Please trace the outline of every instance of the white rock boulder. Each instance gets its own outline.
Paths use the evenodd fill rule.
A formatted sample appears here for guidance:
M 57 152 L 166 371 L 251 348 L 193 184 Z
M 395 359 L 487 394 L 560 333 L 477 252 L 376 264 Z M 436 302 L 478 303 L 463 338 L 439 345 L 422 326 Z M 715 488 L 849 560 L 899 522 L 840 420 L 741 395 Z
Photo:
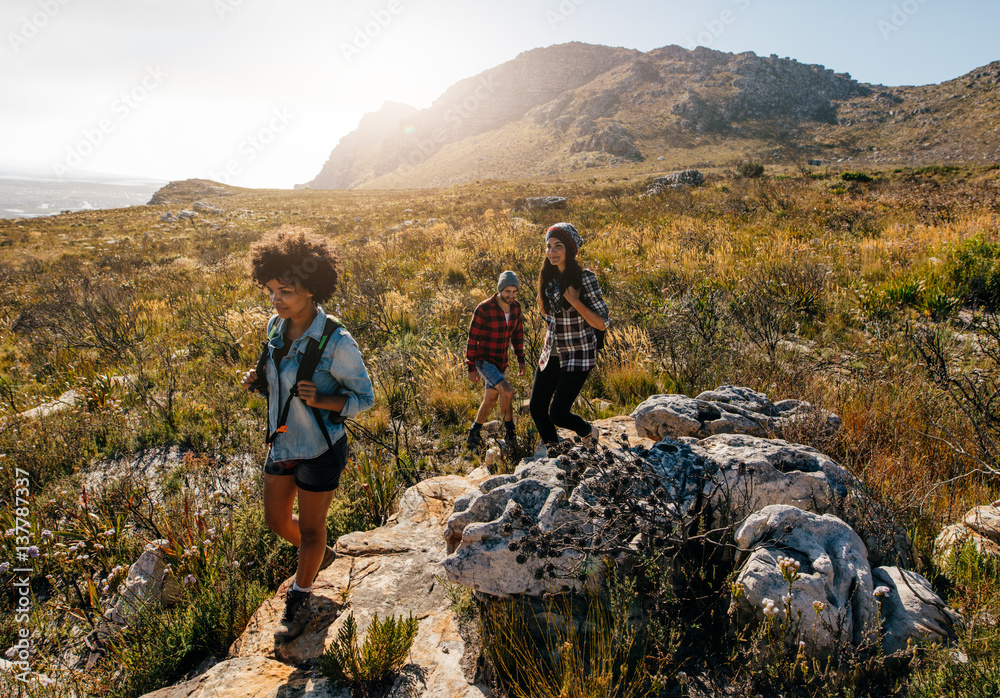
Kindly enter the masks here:
M 769 617 L 765 610 L 776 609 L 776 617 L 780 622 L 790 611 L 792 621 L 798 625 L 787 638 L 790 642 L 805 641 L 810 652 L 821 653 L 831 650 L 839 639 L 858 645 L 867 638 L 876 638 L 877 619 L 872 592 L 874 585 L 863 542 L 849 526 L 835 516 L 816 514 L 785 505 L 771 505 L 750 516 L 736 532 L 736 542 L 742 554 L 736 581 L 743 591 L 735 598 L 730 612 L 740 625 L 765 622 Z M 791 559 L 797 566 L 792 583 L 779 564 L 779 558 Z
M 883 651 L 887 654 L 906 650 L 910 643 L 919 644 L 947 641 L 956 637 L 956 629 L 962 626 L 962 618 L 956 611 L 947 607 L 942 600 L 933 590 L 929 582 L 919 574 L 896 567 L 878 567 L 873 570 L 876 600 L 881 619 Z

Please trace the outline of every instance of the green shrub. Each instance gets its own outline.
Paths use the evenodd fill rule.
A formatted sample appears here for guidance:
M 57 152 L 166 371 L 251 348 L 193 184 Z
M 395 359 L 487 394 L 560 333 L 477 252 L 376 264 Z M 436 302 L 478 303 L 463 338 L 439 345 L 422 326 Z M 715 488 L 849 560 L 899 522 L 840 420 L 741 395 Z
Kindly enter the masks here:
M 840 176 L 842 180 L 848 182 L 869 183 L 875 180 L 874 178 L 862 172 L 857 172 L 850 171 L 846 172 L 842 172 Z
M 339 631 L 336 639 L 317 662 L 317 667 L 327 678 L 339 685 L 354 687 L 361 696 L 367 696 L 369 691 L 400 670 L 405 663 L 418 629 L 417 620 L 410 614 L 408 618 L 390 616 L 384 622 L 380 622 L 377 614 L 373 617 L 364 641 L 359 649 L 357 638 L 357 625 L 352 612 L 346 619 Z
M 754 179 L 759 178 L 764 175 L 765 169 L 764 165 L 758 161 L 751 160 L 747 160 L 737 163 L 735 170 L 737 178 L 750 179 Z
M 946 271 L 954 288 L 956 296 L 968 305 L 982 306 L 992 310 L 1000 307 L 1000 243 L 985 240 L 981 234 L 966 240 L 955 247 L 947 265 Z
M 886 301 L 892 304 L 902 307 L 917 307 L 921 300 L 924 292 L 924 280 L 910 277 L 897 279 L 887 282 L 882 291 Z
M 658 672 L 663 663 L 646 652 L 647 626 L 635 617 L 635 580 L 616 576 L 606 595 L 590 594 L 584 602 L 564 594 L 551 599 L 541 608 L 533 608 L 528 600 L 516 599 L 492 602 L 482 615 L 480 622 L 486 656 L 506 695 L 518 698 L 636 698 L 652 695 L 668 680 Z M 579 622 L 579 612 L 585 612 L 585 622 Z

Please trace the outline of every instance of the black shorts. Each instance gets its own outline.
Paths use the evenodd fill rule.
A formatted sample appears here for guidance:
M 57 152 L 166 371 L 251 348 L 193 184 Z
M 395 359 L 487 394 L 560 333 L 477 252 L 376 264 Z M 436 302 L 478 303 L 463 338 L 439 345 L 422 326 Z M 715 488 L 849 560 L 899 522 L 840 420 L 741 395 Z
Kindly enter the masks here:
M 339 479 L 347 461 L 347 436 L 345 435 L 328 450 L 316 458 L 275 462 L 269 452 L 262 471 L 269 475 L 294 476 L 297 488 L 311 492 L 326 492 L 336 490 L 339 486 Z

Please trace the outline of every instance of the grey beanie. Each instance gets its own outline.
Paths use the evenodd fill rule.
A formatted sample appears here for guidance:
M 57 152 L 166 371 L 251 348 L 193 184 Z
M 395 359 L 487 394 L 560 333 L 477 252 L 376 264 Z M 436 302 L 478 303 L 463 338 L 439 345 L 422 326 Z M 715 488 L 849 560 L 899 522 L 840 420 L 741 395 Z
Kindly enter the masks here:
M 509 286 L 519 287 L 519 281 L 514 271 L 506 270 L 500 274 L 497 286 L 497 290 L 498 292 Z

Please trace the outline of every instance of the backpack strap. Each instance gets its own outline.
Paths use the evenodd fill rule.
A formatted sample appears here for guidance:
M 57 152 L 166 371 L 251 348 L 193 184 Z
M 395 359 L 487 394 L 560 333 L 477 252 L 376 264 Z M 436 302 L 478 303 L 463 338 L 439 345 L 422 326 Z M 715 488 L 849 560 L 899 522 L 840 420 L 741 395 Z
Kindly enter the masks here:
M 275 431 L 267 437 L 266 444 L 272 444 L 278 433 L 284 433 L 288 430 L 286 424 L 291 401 L 298 396 L 297 383 L 303 380 L 311 380 L 332 334 L 343 325 L 338 319 L 328 315 L 320 340 L 310 336 L 296 373 L 296 385 L 292 387 L 280 413 Z M 320 408 L 310 407 L 313 415 L 329 446 L 332 447 L 332 442 L 325 424 Z
M 276 334 L 278 316 L 274 315 L 268 320 L 266 337 L 262 342 L 262 350 L 257 362 L 255 370 L 256 370 L 257 380 L 252 388 L 257 392 L 261 394 L 266 398 L 269 398 L 267 387 L 266 370 L 266 363 L 270 356 L 270 342 Z

